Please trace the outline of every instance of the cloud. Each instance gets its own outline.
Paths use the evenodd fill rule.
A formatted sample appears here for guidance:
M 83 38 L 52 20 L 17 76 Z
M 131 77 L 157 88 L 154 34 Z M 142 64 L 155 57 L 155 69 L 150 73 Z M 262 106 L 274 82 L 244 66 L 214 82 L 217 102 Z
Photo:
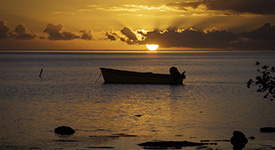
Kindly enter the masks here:
M 129 12 L 146 11 L 159 11 L 163 12 L 172 11 L 180 11 L 176 9 L 174 9 L 166 5 L 140 5 L 130 4 L 126 4 L 124 5 L 119 7 L 117 6 L 111 7 L 107 7 L 105 8 L 98 5 L 87 5 L 90 7 L 94 9 L 102 10 L 102 11 L 119 12 Z
M 92 40 L 93 38 L 91 34 L 91 31 L 82 30 L 78 32 L 82 33 L 81 38 L 81 39 L 86 40 Z
M 105 35 L 108 37 L 106 38 L 112 41 L 115 41 L 118 37 L 119 36 L 115 33 L 110 32 L 106 32 Z
M 107 32 L 106 31 L 105 36 L 107 36 L 107 39 L 112 41 L 119 40 L 123 42 L 125 42 L 130 45 L 135 44 L 139 44 L 139 42 L 142 42 L 138 40 L 137 36 L 132 30 L 127 27 L 125 27 L 119 31 L 121 32 L 119 33 L 111 32 Z
M 208 29 L 202 31 L 191 28 L 186 28 L 182 29 L 176 28 L 172 28 L 161 31 L 159 30 L 149 31 L 145 33 L 139 30 L 133 31 L 126 27 L 124 27 L 120 32 L 124 35 L 119 37 L 117 34 L 111 34 L 109 33 L 105 35 L 110 37 L 107 38 L 114 40 L 119 39 L 123 42 L 125 42 L 130 45 L 135 44 L 143 45 L 146 44 L 157 44 L 161 47 L 169 48 L 173 47 L 206 48 L 229 49 L 251 49 L 260 50 L 275 49 L 275 26 L 271 26 L 271 24 L 267 23 L 257 29 L 247 32 L 234 33 L 228 30 Z M 135 33 L 136 33 L 143 37 L 138 39 Z
M 212 11 L 221 11 L 228 12 L 228 14 L 243 14 L 247 13 L 249 14 L 268 15 L 275 15 L 275 11 L 274 7 L 275 5 L 275 1 L 273 0 L 203 0 L 199 0 L 197 1 L 183 2 L 177 3 L 171 2 L 173 3 L 168 3 L 167 6 L 176 7 L 181 10 L 186 10 L 189 8 L 187 7 L 197 8 L 201 6 L 205 6 L 206 9 Z
M 266 24 L 256 29 L 249 32 L 242 32 L 238 34 L 239 39 L 238 40 L 238 41 L 232 43 L 232 47 L 236 49 L 255 49 L 259 50 L 264 49 L 271 50 L 269 49 L 275 50 L 275 26 L 271 26 L 271 24 L 270 23 L 266 23 Z
M 187 1 L 183 2 L 171 2 L 167 4 L 167 6 L 172 7 L 177 7 L 182 10 L 188 10 L 188 7 L 190 7 L 194 9 L 199 7 L 199 6 L 204 4 L 204 2 L 200 1 Z
M 9 31 L 10 29 L 6 23 L 6 21 L 0 21 L 0 39 L 8 39 L 12 38 L 15 39 L 19 39 L 30 40 L 35 38 L 36 36 L 35 34 L 31 33 L 29 33 L 26 27 L 22 24 L 18 24 L 15 28 L 15 30 L 11 31 Z
M 47 38 L 47 39 L 52 40 L 71 40 L 75 39 L 92 40 L 93 38 L 91 32 L 92 31 L 81 30 L 79 31 L 80 35 L 78 35 L 74 33 L 65 31 L 66 32 L 61 32 L 63 25 L 59 24 L 56 25 L 49 23 L 43 31 L 49 35 Z M 6 23 L 6 21 L 0 21 L 0 39 L 16 39 L 23 40 L 21 39 L 27 40 L 31 40 L 36 38 L 37 37 L 40 39 L 46 39 L 46 37 L 42 36 L 37 36 L 33 33 L 28 31 L 28 30 L 25 25 L 21 24 L 18 24 L 13 31 L 10 31 L 10 29 Z
M 159 30 L 147 31 L 143 29 L 132 31 L 129 27 L 125 27 L 118 31 L 113 31 L 105 32 L 106 39 L 112 41 L 119 40 L 128 44 L 129 45 L 159 44 L 160 47 L 169 48 L 173 47 L 196 48 L 207 48 L 230 49 L 246 49 L 267 50 L 271 49 L 275 50 L 275 26 L 273 26 L 269 23 L 267 23 L 253 30 L 244 32 L 234 33 L 225 29 L 219 30 L 215 28 L 209 29 L 202 29 L 200 30 L 189 27 L 187 28 L 180 28 L 176 27 L 163 30 Z M 46 37 L 38 36 L 31 32 L 30 33 L 24 24 L 18 24 L 12 32 L 9 27 L 5 21 L 0 21 L 0 39 L 26 39 L 30 40 L 36 38 L 54 40 L 71 40 L 76 39 L 89 40 L 93 40 L 93 37 L 90 31 L 85 30 L 81 30 L 77 33 L 66 31 L 62 31 L 64 25 L 58 24 L 55 25 L 50 23 L 46 26 L 44 32 L 49 35 Z M 196 4 L 188 4 L 192 7 L 196 7 Z
M 63 25 L 60 24 L 56 25 L 49 23 L 46 27 L 44 31 L 44 32 L 49 34 L 49 35 L 48 39 L 51 40 L 69 40 L 78 39 L 81 37 L 79 36 L 78 36 L 70 32 L 59 32 L 62 30 L 63 26 Z
M 216 30 L 214 29 L 202 31 L 196 30 L 192 28 L 181 29 L 173 28 L 167 29 L 163 31 L 158 30 L 150 31 L 149 31 L 145 33 L 140 30 L 137 30 L 136 33 L 140 35 L 142 37 L 138 39 L 136 34 L 135 35 L 135 31 L 130 30 L 128 27 L 124 27 L 121 31 L 122 35 L 120 36 L 114 33 L 109 32 L 105 35 L 111 40 L 115 40 L 119 39 L 123 42 L 125 42 L 130 45 L 135 44 L 141 44 L 139 45 L 148 44 L 157 44 L 163 47 L 169 48 L 170 47 L 181 47 L 204 48 L 227 48 L 229 47 L 231 42 L 237 40 L 237 35 L 229 31 L 225 30 Z
M 271 26 L 271 24 L 269 23 L 267 23 L 261 27 L 258 28 L 258 29 L 248 32 L 243 32 L 239 33 L 239 36 L 242 37 L 248 38 L 254 40 L 270 41 L 275 40 L 275 26 Z
M 129 28 L 125 27 L 121 30 L 121 33 L 128 37 L 129 40 L 133 40 L 136 41 L 137 39 L 137 38 L 135 34 L 135 33 L 132 32 Z
M 7 39 L 8 38 L 9 28 L 6 23 L 6 21 L 0 21 L 0 39 Z
M 59 32 L 62 30 L 63 26 L 60 24 L 56 25 L 52 25 L 54 24 L 49 23 L 44 30 L 44 32 L 49 34 L 49 35 L 48 39 L 53 40 L 61 40 L 63 39 L 63 35 Z
M 268 41 L 254 40 L 246 38 L 239 38 L 238 41 L 232 43 L 231 46 L 232 49 L 247 50 L 275 50 L 275 41 Z
M 237 40 L 237 36 L 233 33 L 226 30 L 211 30 L 201 31 L 190 28 L 189 29 L 177 30 L 173 29 L 169 29 L 163 32 L 157 31 L 148 32 L 144 42 L 149 44 L 152 43 L 158 44 L 163 47 L 182 47 L 203 48 L 227 48 L 229 45 L 231 41 Z
M 270 15 L 274 15 L 275 13 L 275 8 L 274 10 L 275 2 L 274 0 L 229 0 L 231 1 L 225 0 L 218 0 L 214 1 L 208 0 L 206 4 L 209 10 L 229 10 L 233 11 L 237 13 L 249 13 L 253 14 Z
M 62 32 L 63 25 L 59 24 L 55 25 L 51 23 L 49 23 L 43 31 L 49 35 L 48 38 L 50 40 L 71 40 L 76 39 L 91 40 L 93 39 L 90 31 L 82 30 L 78 32 L 82 34 L 80 35 L 78 35 L 74 33 L 66 31 Z M 40 36 L 40 39 L 43 39 L 43 37 L 41 38 Z
M 111 40 L 115 40 L 119 39 L 123 42 L 125 42 L 130 45 L 135 44 L 157 44 L 161 46 L 162 47 L 181 47 L 204 48 L 226 48 L 230 46 L 230 42 L 238 40 L 237 39 L 237 35 L 233 33 L 226 30 L 213 30 L 215 29 L 209 30 L 201 31 L 193 29 L 194 28 L 179 29 L 173 28 L 162 31 L 159 30 L 149 31 L 145 33 L 139 30 L 135 32 L 141 36 L 143 36 L 139 39 L 138 40 L 137 36 L 134 31 L 130 30 L 128 27 L 124 27 L 121 31 L 121 32 L 123 36 L 119 36 L 116 34 L 110 33 L 106 33 L 106 36 Z M 127 37 L 122 37 L 125 36 Z
M 16 39 L 20 39 L 29 40 L 33 39 L 37 36 L 32 33 L 28 33 L 27 28 L 24 26 L 26 25 L 20 24 L 16 26 L 14 31 L 10 33 L 12 38 Z
M 144 37 L 145 36 L 147 36 L 145 35 L 147 34 L 142 31 L 138 31 L 136 32 Z

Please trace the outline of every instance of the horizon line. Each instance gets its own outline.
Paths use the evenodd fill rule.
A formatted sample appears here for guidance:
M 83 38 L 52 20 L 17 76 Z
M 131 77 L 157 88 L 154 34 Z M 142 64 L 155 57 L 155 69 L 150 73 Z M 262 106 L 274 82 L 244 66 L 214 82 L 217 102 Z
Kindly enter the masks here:
M 166 52 L 170 53 L 175 52 L 267 52 L 274 51 L 275 53 L 275 50 L 252 50 L 246 49 L 248 50 L 229 49 L 187 49 L 182 50 L 178 49 L 172 49 L 168 50 L 160 49 L 155 51 L 151 51 L 144 49 L 142 50 L 141 48 L 140 50 L 136 49 L 113 49 L 0 49 L 0 53 L 14 53 L 18 52 L 29 53 L 35 52 L 42 53 L 83 53 L 108 52 L 115 52 L 113 53 L 120 52 L 125 52 L 123 53 L 129 52 L 133 53 L 135 52 L 156 53 L 161 52 L 159 53 Z

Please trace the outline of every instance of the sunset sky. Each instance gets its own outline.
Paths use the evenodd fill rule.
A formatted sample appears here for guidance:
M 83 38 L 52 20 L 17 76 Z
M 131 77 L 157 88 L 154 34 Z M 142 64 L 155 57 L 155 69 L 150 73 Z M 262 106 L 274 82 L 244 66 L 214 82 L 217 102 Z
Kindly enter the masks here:
M 102 50 L 106 49 L 141 50 L 146 49 L 145 44 L 158 44 L 161 49 L 254 49 L 264 50 L 271 49 L 275 50 L 275 0 L 157 0 L 121 0 L 117 1 L 111 0 L 0 0 L 0 49 L 73 49 Z

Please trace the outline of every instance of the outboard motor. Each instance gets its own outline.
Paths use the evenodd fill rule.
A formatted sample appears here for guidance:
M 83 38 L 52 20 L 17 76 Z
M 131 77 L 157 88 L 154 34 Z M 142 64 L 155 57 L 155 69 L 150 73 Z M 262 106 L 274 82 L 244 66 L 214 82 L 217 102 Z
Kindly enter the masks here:
M 185 79 L 186 79 L 185 70 L 181 75 L 182 78 Z
M 173 66 L 173 67 L 170 68 L 170 74 L 174 79 L 176 82 L 180 76 L 181 77 L 184 79 L 186 78 L 185 71 L 184 71 L 181 75 L 177 68 Z
M 171 76 L 174 76 L 172 77 L 176 78 L 180 77 L 180 73 L 177 68 L 173 66 L 173 67 L 170 68 L 170 72 Z

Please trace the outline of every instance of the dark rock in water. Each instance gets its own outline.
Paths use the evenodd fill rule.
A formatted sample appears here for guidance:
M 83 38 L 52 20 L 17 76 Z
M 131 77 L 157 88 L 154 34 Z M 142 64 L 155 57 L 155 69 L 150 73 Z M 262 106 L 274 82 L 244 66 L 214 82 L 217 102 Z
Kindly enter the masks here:
M 88 137 L 95 138 L 118 138 L 122 136 L 114 135 L 100 136 L 95 135 L 91 135 Z
M 103 129 L 96 129 L 96 131 L 106 131 Z
M 275 132 L 275 128 L 273 127 L 264 127 L 260 129 L 260 132 L 268 133 L 272 133 Z
M 218 143 L 200 143 L 184 141 L 159 141 L 155 142 L 149 142 L 138 144 L 138 145 L 143 147 L 145 149 L 165 149 L 163 148 L 168 149 L 166 148 L 181 149 L 183 147 L 194 146 L 211 145 L 215 145 Z
M 111 134 L 113 135 L 121 137 L 139 137 L 137 135 L 133 135 L 121 133 L 119 134 Z
M 113 138 L 128 137 L 138 137 L 138 135 L 134 135 L 121 133 L 119 134 L 115 134 L 103 136 L 90 135 L 89 137 L 96 138 Z
M 28 149 L 42 149 L 39 147 L 31 147 Z
M 245 133 L 243 133 L 239 131 L 235 131 L 234 130 L 233 135 L 230 140 L 231 144 L 233 145 L 233 149 L 235 150 L 239 149 L 243 149 L 248 142 L 248 140 L 244 134 Z
M 60 142 L 78 142 L 78 140 L 55 140 L 53 141 Z
M 65 126 L 61 126 L 57 128 L 53 131 L 57 134 L 67 135 L 71 135 L 75 133 L 75 129 L 74 131 L 71 127 Z
M 174 135 L 177 137 L 182 137 L 184 135 Z
M 201 140 L 201 142 L 230 142 L 230 140 Z
M 87 148 L 94 149 L 114 149 L 115 147 L 102 146 L 100 147 L 89 147 Z

